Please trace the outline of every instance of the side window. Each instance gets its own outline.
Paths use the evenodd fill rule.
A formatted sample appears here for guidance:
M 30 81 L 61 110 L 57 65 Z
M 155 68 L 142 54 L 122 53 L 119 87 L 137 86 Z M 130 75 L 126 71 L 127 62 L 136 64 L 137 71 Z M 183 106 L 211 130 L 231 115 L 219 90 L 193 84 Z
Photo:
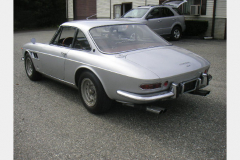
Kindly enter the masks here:
M 56 37 L 55 38 L 52 42 L 52 44 L 58 45 L 60 46 L 71 47 L 75 34 L 76 30 L 76 28 L 70 27 L 61 27 L 60 31 L 58 32 Z
M 73 48 L 85 50 L 91 50 L 91 48 L 87 39 L 83 32 L 80 30 L 79 29 L 76 37 L 76 40 L 74 44 Z
M 168 8 L 163 8 L 165 7 L 161 8 L 161 9 L 160 13 L 161 17 L 167 17 L 174 16 L 174 13 Z
M 159 9 L 161 8 L 155 8 L 151 10 L 147 17 L 149 17 L 149 19 L 158 18 L 160 18 L 160 10 Z

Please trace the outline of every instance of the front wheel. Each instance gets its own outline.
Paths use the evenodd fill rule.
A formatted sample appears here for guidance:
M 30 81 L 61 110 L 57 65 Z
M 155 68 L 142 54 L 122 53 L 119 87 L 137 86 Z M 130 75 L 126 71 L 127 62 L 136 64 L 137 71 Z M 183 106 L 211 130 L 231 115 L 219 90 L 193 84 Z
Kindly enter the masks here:
M 176 27 L 173 28 L 171 34 L 171 39 L 176 41 L 180 39 L 182 35 L 182 31 L 181 28 L 176 26 Z
M 41 74 L 35 70 L 35 68 L 31 58 L 29 55 L 26 55 L 25 58 L 25 69 L 26 73 L 30 80 L 35 81 L 40 80 L 41 78 Z
M 112 100 L 110 100 L 108 96 L 107 96 L 101 83 L 99 80 L 93 73 L 89 72 L 84 72 L 80 77 L 79 79 L 78 86 L 79 91 L 81 100 L 87 110 L 92 113 L 97 114 L 103 113 L 108 111 L 111 107 Z

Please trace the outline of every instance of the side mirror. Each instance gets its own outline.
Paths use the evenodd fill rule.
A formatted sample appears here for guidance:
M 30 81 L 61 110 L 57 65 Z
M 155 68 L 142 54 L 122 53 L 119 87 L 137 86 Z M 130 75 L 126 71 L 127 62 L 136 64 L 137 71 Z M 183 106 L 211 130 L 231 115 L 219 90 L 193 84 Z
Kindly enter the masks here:
M 32 38 L 31 41 L 34 45 L 36 43 L 36 39 L 34 38 Z
M 148 21 L 148 19 L 152 19 L 154 16 L 149 14 L 146 18 Z

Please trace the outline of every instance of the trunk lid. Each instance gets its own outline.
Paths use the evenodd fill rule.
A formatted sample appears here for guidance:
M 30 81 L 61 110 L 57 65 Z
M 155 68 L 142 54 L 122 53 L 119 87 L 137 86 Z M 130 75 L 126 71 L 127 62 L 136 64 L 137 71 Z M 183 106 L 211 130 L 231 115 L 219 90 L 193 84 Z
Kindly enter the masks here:
M 131 62 L 139 65 L 149 70 L 157 75 L 161 78 L 169 77 L 189 72 L 197 70 L 210 65 L 208 61 L 201 57 L 191 52 L 184 49 L 173 46 L 167 46 L 165 47 L 159 47 L 150 49 L 146 49 L 139 51 L 137 51 L 131 54 L 126 55 L 126 59 Z
M 162 3 L 164 5 L 169 5 L 173 7 L 173 8 L 177 8 L 184 3 L 188 2 L 186 1 L 188 0 L 181 0 L 183 1 L 179 0 L 178 1 L 176 0 L 167 0 Z

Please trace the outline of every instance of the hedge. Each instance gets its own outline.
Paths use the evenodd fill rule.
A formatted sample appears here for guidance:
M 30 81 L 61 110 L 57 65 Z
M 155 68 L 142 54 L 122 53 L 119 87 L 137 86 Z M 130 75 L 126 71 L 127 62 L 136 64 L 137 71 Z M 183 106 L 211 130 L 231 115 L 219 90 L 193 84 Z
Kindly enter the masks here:
M 207 31 L 208 27 L 208 21 L 191 20 L 185 20 L 186 28 L 186 29 L 184 33 L 184 35 L 189 36 L 199 36 L 203 34 Z
M 39 1 L 29 0 L 15 0 L 14 3 L 14 30 L 29 29 L 34 28 L 51 27 L 56 26 L 66 21 L 66 0 L 43 0 Z

